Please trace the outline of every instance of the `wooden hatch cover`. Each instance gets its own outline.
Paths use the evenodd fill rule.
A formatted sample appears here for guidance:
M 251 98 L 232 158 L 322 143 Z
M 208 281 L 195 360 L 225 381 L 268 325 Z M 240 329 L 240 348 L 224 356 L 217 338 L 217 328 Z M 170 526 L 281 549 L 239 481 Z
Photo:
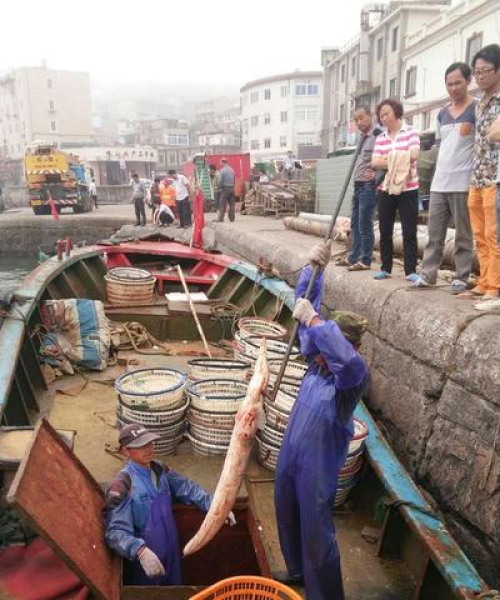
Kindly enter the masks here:
M 102 490 L 85 467 L 65 444 L 46 420 L 42 419 L 36 426 L 34 435 L 20 466 L 9 492 L 8 499 L 21 514 L 27 518 L 29 524 L 52 548 L 55 552 L 89 588 L 96 597 L 105 600 L 120 600 L 120 558 L 107 548 L 104 538 L 104 528 L 101 514 L 104 498 Z

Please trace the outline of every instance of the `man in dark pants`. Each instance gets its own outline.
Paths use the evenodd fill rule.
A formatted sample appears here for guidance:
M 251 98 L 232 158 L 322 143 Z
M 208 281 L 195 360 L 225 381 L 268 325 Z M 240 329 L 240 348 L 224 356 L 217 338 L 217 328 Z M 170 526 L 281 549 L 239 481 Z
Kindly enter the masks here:
M 220 198 L 219 202 L 220 206 L 219 210 L 218 221 L 223 222 L 227 207 L 229 204 L 229 220 L 234 223 L 235 217 L 235 196 L 234 192 L 235 182 L 235 174 L 233 169 L 229 166 L 226 158 L 225 157 L 221 159 L 222 167 L 220 171 L 219 184 L 220 194 Z
M 135 226 L 145 226 L 146 224 L 145 204 L 146 190 L 144 184 L 140 182 L 138 174 L 134 173 L 132 177 L 132 189 L 133 201 L 135 210 L 136 220 Z
M 168 173 L 173 182 L 172 184 L 176 193 L 176 201 L 180 223 L 178 228 L 186 228 L 190 227 L 192 222 L 191 217 L 190 188 L 188 179 L 183 174 L 177 174 L 175 170 L 169 170 Z
M 349 271 L 363 271 L 370 270 L 375 238 L 374 233 L 374 216 L 376 205 L 375 171 L 371 167 L 371 159 L 376 137 L 381 131 L 374 127 L 371 110 L 368 106 L 360 106 L 354 113 L 354 120 L 359 131 L 361 148 L 359 156 L 356 162 L 353 176 L 354 182 L 354 192 L 351 209 L 350 251 L 348 257 L 340 260 L 336 266 L 347 266 Z

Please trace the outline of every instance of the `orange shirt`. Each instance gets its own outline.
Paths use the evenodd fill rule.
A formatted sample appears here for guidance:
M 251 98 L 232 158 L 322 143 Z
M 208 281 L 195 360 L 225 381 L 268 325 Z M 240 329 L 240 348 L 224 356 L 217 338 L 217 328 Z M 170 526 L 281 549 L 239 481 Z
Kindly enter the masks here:
M 161 203 L 167 206 L 175 206 L 176 202 L 176 194 L 175 190 L 172 185 L 166 186 L 163 182 L 160 186 L 160 193 Z

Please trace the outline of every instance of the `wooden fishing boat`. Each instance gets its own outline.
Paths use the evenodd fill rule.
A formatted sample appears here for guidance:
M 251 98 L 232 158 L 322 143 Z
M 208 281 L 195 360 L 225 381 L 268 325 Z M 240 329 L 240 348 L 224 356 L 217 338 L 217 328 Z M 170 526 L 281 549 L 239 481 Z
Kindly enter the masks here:
M 154 591 L 121 587 L 119 562 L 106 551 L 98 525 L 93 529 L 85 522 L 79 497 L 68 499 L 65 510 L 75 515 L 73 522 L 81 545 L 97 548 L 95 557 L 75 557 L 73 545 L 63 530 L 67 519 L 59 520 L 61 506 L 50 507 L 36 491 L 43 487 L 39 467 L 58 452 L 64 465 L 86 493 L 95 511 L 103 497 L 96 483 L 105 484 L 122 465 L 111 448 L 117 434 L 113 428 L 117 400 L 114 388 L 105 384 L 132 368 L 165 366 L 184 369 L 189 359 L 204 353 L 190 312 L 170 312 L 163 294 L 182 290 L 175 265 L 180 264 L 191 292 L 202 291 L 208 295 L 211 311 L 198 317 L 211 347 L 223 356 L 234 335 L 236 321 L 245 316 L 259 316 L 291 327 L 294 291 L 283 281 L 259 272 L 258 268 L 230 257 L 189 248 L 175 242 L 143 242 L 80 249 L 61 262 L 50 258 L 27 276 L 0 331 L 0 413 L 3 425 L 11 430 L 37 424 L 37 435 L 19 470 L 11 497 L 33 526 L 99 598 L 189 598 L 196 590 L 224 576 L 244 574 L 269 574 L 283 568 L 275 523 L 273 499 L 273 474 L 252 459 L 237 513 L 241 524 L 233 533 L 225 531 L 185 566 L 185 586 Z M 388 445 L 365 405 L 359 404 L 356 415 L 370 428 L 365 448 L 368 459 L 359 483 L 335 516 L 348 597 L 375 600 L 421 599 L 444 600 L 455 598 L 470 600 L 488 589 L 469 560 L 450 535 L 442 519 L 431 508 Z M 157 299 L 149 305 L 106 305 L 106 315 L 113 321 L 142 323 L 155 339 L 165 343 L 170 353 L 143 354 L 132 349 L 124 353 L 126 360 L 101 374 L 85 372 L 47 384 L 39 359 L 37 329 L 42 323 L 41 309 L 46 300 L 85 298 L 106 301 L 104 277 L 110 268 L 132 266 L 146 269 L 156 277 Z M 224 458 L 194 455 L 186 439 L 167 462 L 208 489 L 214 490 Z M 57 429 L 76 430 L 75 452 L 81 463 L 76 464 L 69 451 L 63 451 L 42 415 Z M 189 508 L 176 511 L 181 537 L 191 535 L 201 518 L 198 512 Z M 64 494 L 59 478 L 49 476 L 50 486 Z M 89 521 L 100 523 L 98 512 Z

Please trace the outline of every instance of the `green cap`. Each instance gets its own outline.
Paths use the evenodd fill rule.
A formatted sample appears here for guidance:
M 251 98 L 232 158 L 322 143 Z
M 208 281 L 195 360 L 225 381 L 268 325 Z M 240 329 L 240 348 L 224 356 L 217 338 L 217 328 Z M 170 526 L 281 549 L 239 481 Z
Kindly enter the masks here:
M 367 319 L 353 312 L 341 310 L 330 311 L 330 319 L 336 322 L 347 340 L 353 344 L 359 344 L 363 334 L 368 329 L 369 323 Z

